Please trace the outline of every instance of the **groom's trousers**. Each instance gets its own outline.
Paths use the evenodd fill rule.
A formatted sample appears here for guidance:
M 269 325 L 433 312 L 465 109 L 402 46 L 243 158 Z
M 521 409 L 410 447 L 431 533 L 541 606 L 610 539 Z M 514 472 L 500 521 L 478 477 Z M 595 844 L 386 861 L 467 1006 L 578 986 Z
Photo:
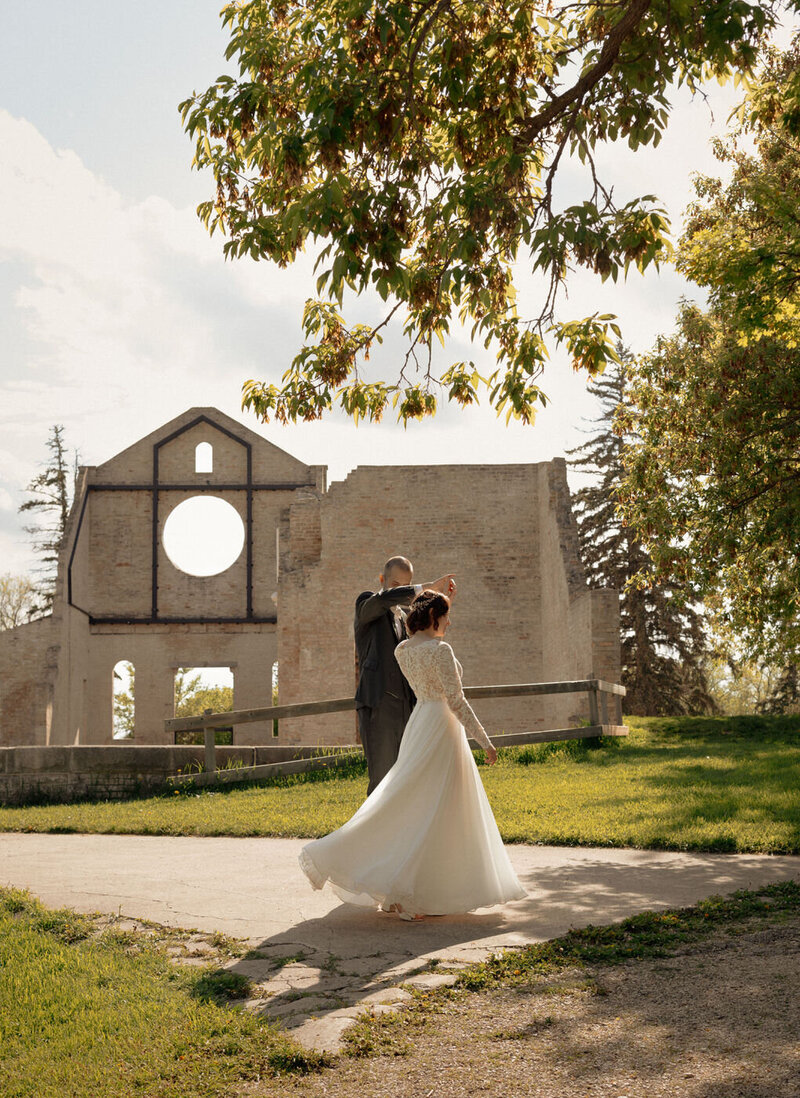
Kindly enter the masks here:
M 367 796 L 373 791 L 396 761 L 404 729 L 411 714 L 412 707 L 409 699 L 385 691 L 377 708 L 360 706 L 357 710 L 359 733 L 367 762 L 369 777 Z

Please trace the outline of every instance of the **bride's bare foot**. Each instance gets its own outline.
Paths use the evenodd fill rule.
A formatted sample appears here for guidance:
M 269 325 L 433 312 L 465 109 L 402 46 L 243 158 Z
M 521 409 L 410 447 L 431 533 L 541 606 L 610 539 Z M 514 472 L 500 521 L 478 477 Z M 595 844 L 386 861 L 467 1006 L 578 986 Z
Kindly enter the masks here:
M 396 912 L 400 918 L 406 921 L 414 921 L 423 919 L 427 916 L 423 914 L 415 914 L 413 915 L 405 911 L 400 904 L 392 904 L 390 910 Z
M 400 904 L 393 903 L 387 906 L 382 906 L 378 909 L 384 913 L 394 913 L 406 921 L 419 920 L 426 918 L 425 914 L 418 914 L 412 915 L 404 910 Z

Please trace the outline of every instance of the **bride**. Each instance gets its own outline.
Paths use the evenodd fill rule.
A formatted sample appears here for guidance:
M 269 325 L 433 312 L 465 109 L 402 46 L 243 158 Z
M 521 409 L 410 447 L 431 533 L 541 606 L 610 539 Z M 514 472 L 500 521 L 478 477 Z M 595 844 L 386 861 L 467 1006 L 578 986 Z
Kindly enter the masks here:
M 299 862 L 314 888 L 321 889 L 328 880 L 339 897 L 348 902 L 393 911 L 405 919 L 465 912 L 527 896 L 513 871 L 486 796 L 467 738 L 472 735 L 485 749 L 490 766 L 496 761 L 496 751 L 462 692 L 461 667 L 444 636 L 450 622 L 448 597 L 427 589 L 415 597 L 405 624 L 410 636 L 396 647 L 396 658 L 418 699 L 406 726 L 396 763 L 353 816 L 339 829 L 302 847 Z

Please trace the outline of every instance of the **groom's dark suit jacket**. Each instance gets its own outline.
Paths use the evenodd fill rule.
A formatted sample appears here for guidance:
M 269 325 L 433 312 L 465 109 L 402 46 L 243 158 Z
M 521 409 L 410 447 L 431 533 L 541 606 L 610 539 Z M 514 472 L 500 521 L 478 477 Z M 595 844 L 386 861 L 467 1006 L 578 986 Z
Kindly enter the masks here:
M 416 593 L 415 587 L 409 584 L 373 593 L 368 591 L 360 594 L 356 600 L 354 633 L 358 663 L 358 683 L 355 697 L 357 707 L 377 708 L 386 692 L 398 698 L 406 698 L 412 707 L 416 699 L 394 656 L 394 649 L 399 642 L 394 629 L 393 606 L 409 606 Z

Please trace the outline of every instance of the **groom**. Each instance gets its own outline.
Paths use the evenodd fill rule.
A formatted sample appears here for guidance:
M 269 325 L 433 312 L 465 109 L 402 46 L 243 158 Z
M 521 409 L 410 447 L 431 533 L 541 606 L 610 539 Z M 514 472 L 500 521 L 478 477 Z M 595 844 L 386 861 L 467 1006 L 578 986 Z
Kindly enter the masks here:
M 387 561 L 380 577 L 381 589 L 376 593 L 365 591 L 357 597 L 355 611 L 355 639 L 358 669 L 358 683 L 355 697 L 360 737 L 368 765 L 369 779 L 367 795 L 371 793 L 396 761 L 402 735 L 416 699 L 394 656 L 395 646 L 407 636 L 402 608 L 406 606 L 425 588 L 452 596 L 456 590 L 452 573 L 426 585 L 413 585 L 413 566 L 404 556 L 394 556 Z

